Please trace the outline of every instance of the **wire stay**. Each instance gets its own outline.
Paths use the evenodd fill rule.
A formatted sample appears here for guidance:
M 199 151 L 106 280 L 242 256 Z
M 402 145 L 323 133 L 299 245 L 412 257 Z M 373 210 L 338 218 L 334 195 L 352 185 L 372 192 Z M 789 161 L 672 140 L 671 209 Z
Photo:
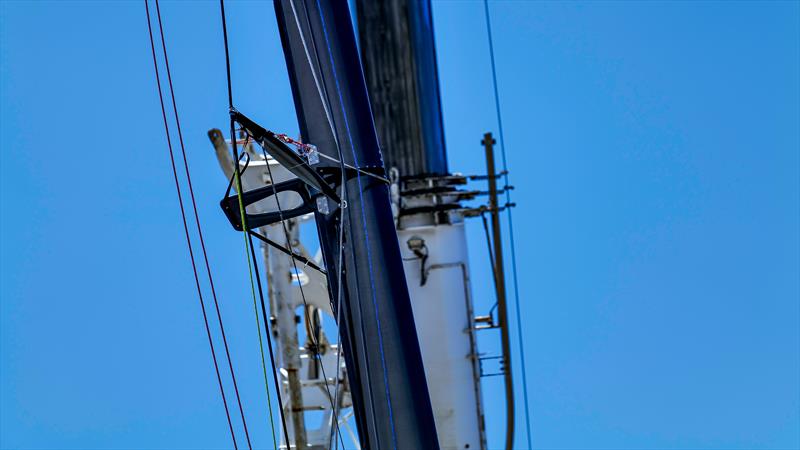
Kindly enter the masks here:
M 273 445 L 277 449 L 278 447 L 275 430 L 270 393 L 265 360 L 260 322 L 256 297 L 255 283 L 253 278 L 250 245 L 250 241 L 247 234 L 243 234 L 245 250 L 248 267 L 248 272 L 256 320 L 261 361 L 268 407 L 270 425 L 272 432 Z M 220 0 L 220 10 L 223 32 L 223 41 L 225 50 L 226 76 L 229 106 L 229 110 L 234 111 L 233 104 L 231 70 L 230 58 L 224 0 Z M 240 208 L 243 230 L 247 230 L 246 218 L 242 201 L 241 167 L 236 163 L 234 173 Z M 236 140 L 234 118 L 230 118 L 230 129 L 233 160 L 238 162 L 239 158 Z M 279 410 L 285 436 L 288 444 L 289 437 L 282 408 Z M 273 376 L 276 387 L 276 394 L 280 403 L 280 392 L 277 388 L 278 382 L 273 363 Z M 267 338 L 270 339 L 270 331 L 266 330 Z M 269 324 L 265 322 L 265 328 L 268 328 Z
M 145 1 L 148 29 L 160 103 L 172 170 L 181 213 L 183 227 L 193 271 L 195 283 L 202 312 L 203 318 L 216 375 L 234 448 L 238 450 L 236 438 L 222 381 L 207 314 L 203 297 L 187 222 L 185 209 L 175 162 L 174 153 L 170 136 L 168 121 L 163 96 L 152 28 L 151 18 L 148 0 Z
M 506 208 L 509 227 L 509 239 L 515 301 L 517 333 L 520 352 L 525 416 L 526 434 L 528 447 L 532 449 L 527 381 L 524 345 L 522 334 L 520 298 L 519 293 L 514 233 L 512 212 L 512 208 Z M 509 182 L 502 117 L 499 95 L 492 29 L 488 0 L 484 0 L 484 6 L 492 76 L 496 115 L 497 119 L 503 168 L 504 187 L 507 204 L 511 204 L 510 188 L 508 189 Z

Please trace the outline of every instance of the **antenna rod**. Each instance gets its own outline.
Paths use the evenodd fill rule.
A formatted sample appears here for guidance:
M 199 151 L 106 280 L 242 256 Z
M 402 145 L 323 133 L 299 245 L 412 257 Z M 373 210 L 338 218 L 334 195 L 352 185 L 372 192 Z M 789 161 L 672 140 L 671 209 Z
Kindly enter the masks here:
M 513 388 L 513 381 L 510 357 L 510 338 L 509 333 L 502 245 L 498 201 L 497 178 L 493 146 L 496 142 L 490 132 L 485 134 L 482 143 L 485 147 L 489 190 L 489 208 L 491 219 L 491 225 L 493 237 L 494 261 L 494 271 L 498 311 L 498 323 L 501 333 L 502 356 L 501 361 L 503 371 L 506 396 L 506 414 L 507 418 L 506 439 L 506 450 L 513 450 L 515 411 Z

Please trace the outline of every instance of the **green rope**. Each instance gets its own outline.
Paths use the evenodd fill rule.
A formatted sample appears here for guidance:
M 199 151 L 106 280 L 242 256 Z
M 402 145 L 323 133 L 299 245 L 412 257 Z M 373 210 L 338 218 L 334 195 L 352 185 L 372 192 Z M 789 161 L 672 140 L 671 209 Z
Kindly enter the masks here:
M 244 240 L 245 244 L 245 250 L 248 266 L 248 272 L 251 290 L 258 333 L 258 337 L 263 374 L 267 396 L 270 422 L 274 448 L 278 449 L 275 430 L 269 386 L 267 371 L 265 362 L 262 336 L 258 314 L 258 309 L 250 255 L 250 249 L 246 231 L 247 229 L 241 189 L 240 188 L 241 184 L 240 173 L 238 167 L 234 169 L 236 180 L 236 186 Z

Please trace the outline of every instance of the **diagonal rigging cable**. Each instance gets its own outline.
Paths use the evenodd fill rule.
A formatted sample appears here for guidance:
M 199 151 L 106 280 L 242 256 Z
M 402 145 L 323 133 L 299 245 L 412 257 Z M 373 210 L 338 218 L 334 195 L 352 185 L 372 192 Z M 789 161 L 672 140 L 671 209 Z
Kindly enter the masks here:
M 320 70 L 319 77 L 323 80 L 321 85 L 317 79 L 316 70 L 303 35 L 303 29 L 299 22 L 297 12 L 294 5 L 294 1 L 290 0 L 290 2 L 306 55 L 317 89 L 321 102 L 326 113 L 338 156 L 338 161 L 342 175 L 342 192 L 341 196 L 346 202 L 350 200 L 347 185 L 345 160 L 341 146 L 341 138 L 336 124 L 336 120 L 329 111 L 331 103 L 330 94 L 327 88 L 324 71 Z M 337 341 L 342 344 L 342 327 L 343 277 L 344 269 L 342 263 L 344 252 L 344 240 L 345 220 L 352 220 L 349 214 L 344 214 L 345 203 L 340 211 L 339 238 L 339 257 L 337 279 L 338 292 L 337 297 Z M 364 312 L 360 292 L 356 290 L 356 297 L 358 305 L 358 323 L 362 341 L 367 342 L 364 322 Z M 371 375 L 368 370 L 365 374 L 367 380 L 366 384 L 369 394 L 369 401 L 374 411 L 374 395 L 372 391 Z M 314 34 L 310 32 L 309 36 L 313 49 L 318 68 L 322 66 Z M 339 373 L 337 369 L 334 393 L 334 398 L 339 399 Z M 304 15 L 306 25 L 311 29 L 311 20 L 307 7 L 303 7 Z M 370 360 L 368 352 L 362 352 L 365 367 L 370 367 Z M 340 440 L 345 449 L 337 421 L 336 430 L 340 437 L 334 448 L 338 450 Z M 342 350 L 341 347 L 337 354 L 337 368 L 339 367 Z M 333 416 L 338 419 L 338 402 L 334 409 Z M 371 417 L 373 426 L 377 429 L 377 425 L 374 413 Z M 357 282 L 358 274 L 354 272 Z
M 268 406 L 270 418 L 270 423 L 273 435 L 273 443 L 277 450 L 277 442 L 275 439 L 275 432 L 272 413 L 272 408 L 267 379 L 266 368 L 263 353 L 263 346 L 262 337 L 255 294 L 253 276 L 253 271 L 255 271 L 256 284 L 258 291 L 267 339 L 270 361 L 270 365 L 274 370 L 275 362 L 268 322 L 257 261 L 255 255 L 252 239 L 252 235 L 248 233 L 245 237 L 245 249 L 247 254 L 248 272 L 250 279 L 251 292 L 253 297 L 253 305 L 256 319 L 262 367 L 267 395 Z M 240 213 L 242 217 L 242 229 L 246 230 L 246 222 L 242 197 L 241 180 L 242 172 L 237 162 L 237 166 L 234 175 L 237 182 L 237 191 Z M 283 429 L 288 441 L 288 431 L 283 413 L 283 408 L 277 376 L 273 370 L 273 376 Z
M 166 111 L 164 103 L 156 54 L 149 8 L 147 0 L 145 0 L 148 28 L 155 72 L 159 97 L 167 140 L 171 165 L 178 197 L 184 231 L 188 248 L 198 295 L 213 361 L 216 375 L 233 443 L 235 449 L 238 449 L 236 439 L 222 382 L 217 359 L 201 289 L 196 265 L 186 218 L 186 214 L 183 202 L 170 135 Z
M 339 158 L 338 162 L 343 174 L 346 172 L 343 153 L 341 147 L 341 138 L 334 119 L 329 110 L 331 102 L 329 93 L 326 84 L 324 71 L 320 71 L 319 76 L 322 80 L 322 84 L 317 77 L 317 73 L 314 66 L 308 44 L 303 34 L 303 29 L 299 22 L 296 8 L 293 0 L 289 0 L 308 63 L 330 127 L 335 140 L 336 148 Z M 359 310 L 359 327 L 361 334 L 361 338 L 366 342 L 363 305 L 360 292 L 356 290 L 356 298 Z M 342 214 L 341 217 L 339 241 L 340 253 L 340 267 L 343 253 L 344 243 L 344 219 L 350 219 L 349 215 Z M 342 280 L 342 270 L 339 270 L 338 277 L 338 285 L 339 287 L 337 308 L 337 323 L 341 325 L 341 303 L 342 290 L 341 286 Z M 366 384 L 369 394 L 369 401 L 373 410 L 375 409 L 370 371 L 365 372 L 367 380 Z M 314 55 L 317 62 L 317 66 L 321 66 L 320 55 L 316 50 L 317 46 L 313 32 L 309 36 L 311 45 L 314 50 Z M 319 2 L 317 2 L 317 8 L 319 11 L 319 17 L 322 23 L 325 40 L 330 53 L 330 45 L 328 41 L 327 31 L 324 23 L 324 19 Z M 304 6 L 303 8 L 306 24 L 311 28 L 311 19 L 308 12 L 308 8 Z M 343 191 L 342 195 L 345 199 L 349 199 L 345 178 L 342 179 Z M 361 355 L 364 359 L 364 363 L 366 367 L 370 366 L 369 356 L 366 351 Z M 377 428 L 375 415 L 371 415 L 372 423 L 375 428 Z M 338 399 L 338 371 L 337 378 L 336 393 L 335 395 Z M 334 78 L 336 81 L 336 87 L 338 92 L 338 81 L 334 72 Z M 360 176 L 357 172 L 356 175 L 359 179 L 359 188 L 361 188 Z M 341 343 L 341 326 L 339 328 L 339 340 Z M 339 93 L 339 100 L 341 100 L 341 93 Z M 337 356 L 337 367 L 338 363 L 339 353 Z M 345 125 L 348 125 L 345 116 Z M 355 275 L 357 280 L 358 276 L 356 271 Z M 336 413 L 336 408 L 334 408 L 334 416 Z M 336 446 L 338 450 L 338 440 Z M 381 361 L 383 364 L 383 357 Z M 349 131 L 349 125 L 347 129 Z
M 190 174 L 188 164 L 176 102 L 169 63 L 160 10 L 159 0 L 155 0 L 158 23 L 171 99 L 183 161 L 184 168 L 190 195 L 196 225 L 205 265 L 220 329 L 230 373 L 247 442 L 248 442 L 248 447 L 252 448 L 246 421 L 236 378 L 232 364 L 232 360 L 222 320 L 214 283 L 205 245 L 203 234 L 197 208 Z
M 232 92 L 230 71 L 229 52 L 225 20 L 224 7 L 224 1 L 220 0 L 223 24 L 223 29 L 225 40 L 226 60 L 227 70 L 228 86 L 229 106 L 233 112 Z M 241 197 L 243 191 L 242 186 L 240 169 L 237 165 L 235 173 L 235 176 L 237 184 L 237 190 L 239 194 L 239 203 L 240 215 L 243 219 L 242 228 L 245 230 L 249 229 L 244 221 L 245 214 Z M 231 140 L 233 144 L 234 160 L 238 160 L 238 152 L 236 147 L 235 130 L 235 124 L 232 119 L 231 126 Z M 248 233 L 248 242 L 246 246 L 249 244 L 248 263 L 250 269 L 250 256 L 253 255 L 252 264 L 257 265 L 252 244 L 252 233 Z M 306 320 L 310 322 L 308 315 L 309 308 L 301 284 L 300 290 L 304 305 L 306 305 Z M 339 293 L 340 301 L 338 302 L 337 315 L 340 319 L 341 313 L 341 280 L 340 278 L 339 289 Z M 292 262 L 294 266 L 295 273 L 299 273 L 295 256 L 293 251 L 288 252 L 292 258 Z M 335 162 L 339 162 L 342 169 L 343 181 L 345 176 L 345 164 L 340 152 L 340 159 Z M 258 280 L 259 290 L 259 294 L 262 299 L 262 311 L 264 310 L 263 303 L 263 294 L 261 290 L 260 279 Z M 337 407 L 333 403 L 333 398 L 328 390 L 328 397 L 331 401 L 331 405 L 335 412 Z M 286 223 L 282 220 L 282 225 L 287 236 L 287 241 L 290 241 L 288 234 L 288 230 L 286 227 Z M 344 238 L 343 234 L 344 230 L 343 226 L 340 229 L 340 235 L 339 239 L 342 243 Z M 324 378 L 327 379 L 327 375 L 325 373 L 325 367 L 321 363 L 320 367 Z M 310 338 L 312 342 L 316 340 L 316 332 L 312 332 Z M 251 289 L 254 291 L 252 277 L 252 267 L 251 270 Z M 338 380 L 339 376 L 339 371 L 337 366 L 336 380 Z M 278 209 L 282 217 L 282 211 L 278 203 Z M 314 346 L 319 348 L 319 343 L 315 341 Z M 341 265 L 342 253 L 340 250 L 340 267 Z M 267 170 L 271 172 L 271 168 L 267 164 Z M 263 348 L 262 351 L 262 366 L 264 366 L 263 361 Z M 255 277 L 260 278 L 258 272 L 257 272 Z M 338 419 L 335 425 L 338 429 Z M 255 291 L 253 293 L 255 303 Z M 358 176 L 360 171 L 356 170 Z M 361 184 L 360 177 L 359 178 L 359 185 Z M 280 202 L 279 201 L 276 196 L 276 202 Z M 272 175 L 270 174 L 270 178 L 272 181 Z M 337 433 L 340 437 L 341 441 L 341 434 Z M 281 401 L 280 396 L 277 400 Z M 345 205 L 339 205 L 343 208 Z M 339 358 L 337 353 L 337 362 Z M 384 372 L 386 371 L 386 367 L 384 367 Z M 283 413 L 283 409 L 281 406 L 281 410 Z M 264 159 L 267 159 L 266 154 Z M 344 186 L 343 190 L 347 188 Z M 259 332 L 259 339 L 260 337 L 260 330 Z
M 331 403 L 332 411 L 332 416 L 330 439 L 335 440 L 337 434 L 340 440 L 336 440 L 336 448 L 341 441 L 343 448 L 344 446 L 339 428 L 338 415 L 339 397 L 340 369 L 341 347 L 337 349 L 336 370 L 334 381 L 335 388 L 332 396 L 330 392 L 330 388 L 326 389 L 327 396 Z M 340 206 L 339 249 L 338 267 L 342 268 L 344 233 L 344 223 L 345 217 L 344 212 L 347 202 L 346 170 L 347 165 L 343 161 L 342 153 L 337 141 L 337 148 L 340 159 L 338 160 L 323 154 L 318 155 L 335 162 L 339 163 L 342 175 L 342 192 L 341 196 L 345 199 Z M 284 248 L 257 233 L 247 231 L 250 238 L 254 236 L 260 239 L 264 242 L 276 248 L 291 257 L 293 266 L 296 274 L 299 274 L 296 260 L 303 258 L 296 254 L 291 247 L 290 240 L 279 198 L 276 194 L 276 201 L 286 241 L 287 241 L 287 248 Z M 319 333 L 319 325 L 316 325 L 310 318 L 308 313 L 309 309 L 302 285 L 301 283 L 299 287 L 306 317 L 306 321 L 310 326 L 312 330 L 309 336 L 309 340 L 311 341 L 316 352 L 315 357 L 319 358 L 317 336 Z M 342 270 L 338 270 L 337 277 L 337 282 L 338 290 L 336 308 L 337 334 L 337 342 L 341 343 L 341 331 L 342 287 Z M 277 136 L 284 141 L 303 148 L 307 148 L 307 145 L 290 138 L 286 134 Z M 335 133 L 327 105 L 323 97 L 321 98 L 332 129 Z M 264 302 L 259 279 L 258 281 L 262 305 L 262 310 L 266 321 L 266 312 L 264 306 Z M 302 30 L 298 22 L 298 24 L 306 53 L 310 63 L 310 58 L 305 40 L 302 35 Z M 324 365 L 320 361 L 320 368 L 322 372 L 323 379 L 328 380 Z M 269 164 L 266 165 L 270 179 L 270 183 L 274 186 L 274 182 Z M 312 65 L 311 70 L 318 88 L 320 88 L 316 73 Z M 296 22 L 297 16 L 293 1 L 290 0 Z M 306 264 L 309 264 L 326 275 L 328 274 L 306 260 Z M 266 161 L 270 160 L 262 147 L 262 152 Z M 252 253 L 252 238 L 250 242 Z M 253 253 L 254 265 L 255 263 L 255 256 Z M 323 92 L 319 91 L 321 97 Z M 361 170 L 353 168 L 357 171 Z M 364 173 L 368 175 L 374 174 Z
M 337 441 L 333 432 L 334 423 L 330 424 L 332 429 L 330 439 L 335 442 L 335 449 L 338 450 L 340 441 L 343 449 L 345 448 L 339 427 L 338 417 L 339 397 L 339 370 L 341 362 L 342 348 L 342 339 L 343 277 L 344 269 L 342 264 L 344 255 L 345 221 L 350 217 L 345 212 L 349 198 L 349 192 L 347 187 L 346 168 L 354 168 L 346 164 L 340 143 L 340 137 L 336 125 L 336 121 L 330 109 L 331 102 L 325 79 L 324 71 L 320 70 L 319 79 L 299 19 L 293 0 L 289 1 L 311 74 L 314 80 L 331 132 L 334 137 L 338 159 L 332 158 L 322 153 L 318 153 L 329 160 L 338 163 L 342 174 L 341 183 L 342 188 L 341 197 L 344 202 L 340 205 L 337 279 L 337 297 L 336 306 L 337 342 L 339 346 L 337 350 L 336 369 L 333 398 L 338 402 L 333 407 L 332 417 L 335 422 L 335 430 L 339 437 Z M 309 35 L 310 43 L 318 66 L 321 67 L 316 40 L 312 31 Z M 311 29 L 311 21 L 307 6 L 303 7 L 305 22 Z M 363 314 L 359 313 L 361 335 L 366 342 L 363 320 Z M 368 354 L 364 352 L 365 365 L 369 365 Z M 360 295 L 358 295 L 359 310 L 361 308 L 361 302 Z M 372 395 L 370 387 L 370 400 L 372 403 Z M 324 18 L 320 14 L 320 19 Z M 373 424 L 375 419 L 373 415 Z
M 273 370 L 273 377 L 283 430 L 286 437 L 287 446 L 289 445 L 288 430 L 285 419 L 283 402 L 280 392 L 280 386 L 275 370 L 275 359 L 269 326 L 269 320 L 266 308 L 259 269 L 253 243 L 253 236 L 262 237 L 257 234 L 247 230 L 247 241 L 246 248 L 249 244 L 249 258 L 252 258 L 253 269 L 250 273 L 252 289 L 252 273 L 255 272 L 255 285 L 257 286 L 263 320 L 265 325 L 265 333 L 267 337 L 267 345 L 269 352 L 270 364 Z M 242 229 L 246 231 L 246 220 L 244 216 L 244 208 L 240 190 L 238 195 L 240 211 L 242 215 Z M 247 164 L 243 171 L 239 173 L 239 186 L 241 186 L 240 182 L 241 176 L 247 168 Z M 244 141 L 243 149 L 246 148 L 250 138 Z M 259 331 L 259 341 L 261 338 L 260 325 L 256 324 Z M 266 369 L 263 363 L 263 346 L 262 349 L 262 368 Z M 268 397 L 268 402 L 270 405 L 270 415 L 272 414 L 271 409 L 271 403 Z M 256 308 L 256 317 L 258 321 L 258 313 Z M 278 245 L 276 242 L 269 245 Z M 237 171 L 240 170 L 237 163 Z M 274 437 L 274 426 L 273 428 L 273 439 Z M 270 240 L 265 238 L 265 242 Z M 254 299 L 254 309 L 255 307 L 255 297 Z M 275 440 L 273 443 L 277 445 Z
M 522 334 L 521 315 L 514 235 L 512 208 L 508 207 L 507 211 L 513 280 L 515 300 L 517 333 L 520 351 L 523 390 L 526 422 L 525 420 L 528 447 L 531 448 L 530 418 L 528 396 L 525 356 Z M 496 113 L 497 118 L 505 186 L 504 187 L 507 205 L 511 203 L 508 177 L 507 162 L 501 110 L 499 97 L 496 66 L 490 15 L 488 0 L 484 0 L 484 6 L 489 48 Z
M 245 232 L 244 237 L 246 258 L 248 263 L 248 272 L 256 320 L 261 360 L 271 428 L 274 448 L 278 448 L 276 437 L 269 386 L 266 368 L 260 323 L 256 299 L 255 284 L 253 278 L 253 269 L 251 263 L 251 252 L 253 256 L 252 264 L 255 264 L 254 252 L 252 252 L 252 238 Z M 231 142 L 235 164 L 234 174 L 236 183 L 239 207 L 242 223 L 242 229 L 247 230 L 242 194 L 241 169 L 239 163 L 239 158 L 235 133 L 235 123 L 232 115 L 230 121 Z M 234 111 L 233 102 L 230 58 L 224 0 L 220 0 L 220 9 L 222 24 L 225 53 L 227 88 L 230 112 Z M 277 399 L 280 406 L 279 414 L 288 446 L 289 436 L 283 411 L 278 380 L 274 368 L 274 359 L 268 322 L 265 317 L 265 333 L 267 337 L 273 375 L 276 391 Z M 263 296 L 260 279 L 258 285 L 262 306 L 262 312 L 265 312 L 263 305 Z
M 333 397 L 336 402 L 332 414 L 332 419 L 335 424 L 331 423 L 331 440 L 335 440 L 334 428 L 340 440 L 342 440 L 339 422 L 337 408 L 340 404 L 339 393 L 339 386 L 340 382 L 339 377 L 342 351 L 341 332 L 341 328 L 342 296 L 343 292 L 342 283 L 342 266 L 344 247 L 344 223 L 345 217 L 343 205 L 340 209 L 339 252 L 337 274 L 338 279 L 337 286 L 336 320 L 337 326 L 337 345 L 336 372 L 334 384 L 334 393 Z M 342 183 L 342 197 L 346 200 L 347 196 L 346 185 L 346 180 L 343 170 Z M 339 441 L 336 441 L 336 450 L 338 450 L 338 445 Z M 342 448 L 345 449 L 343 441 L 342 442 Z
M 394 415 L 388 379 L 388 370 L 385 355 L 382 329 L 376 292 L 373 263 L 369 242 L 369 235 L 366 220 L 366 214 L 363 199 L 363 187 L 360 173 L 356 172 L 356 176 L 359 192 L 362 223 L 366 245 L 368 264 L 368 270 L 371 288 L 371 297 L 375 314 L 375 318 L 377 329 L 380 359 L 384 384 L 384 393 L 386 398 L 392 441 L 392 448 L 397 449 L 397 433 L 395 427 Z M 317 8 L 332 70 L 334 85 L 338 94 L 344 123 L 355 167 L 360 166 L 356 153 L 346 112 L 337 74 L 337 70 L 328 34 L 324 13 L 319 1 L 316 0 Z
M 342 282 L 344 270 L 342 264 L 344 252 L 344 240 L 345 220 L 349 219 L 349 214 L 345 215 L 344 210 L 349 199 L 349 193 L 346 180 L 346 166 L 340 142 L 340 138 L 335 119 L 330 110 L 331 99 L 326 86 L 324 71 L 320 70 L 319 78 L 312 59 L 308 44 L 305 38 L 293 0 L 289 0 L 293 15 L 309 66 L 312 75 L 336 146 L 338 161 L 342 175 L 342 190 L 341 197 L 346 201 L 341 206 L 340 212 L 339 237 L 339 255 L 337 279 L 337 341 L 341 347 L 342 342 L 342 325 L 341 318 L 343 294 Z M 363 313 L 360 293 L 356 291 L 359 308 L 359 326 L 363 341 L 366 341 L 363 319 Z M 316 40 L 312 31 L 309 35 L 310 42 L 318 67 L 322 67 L 317 47 Z M 337 369 L 334 393 L 334 398 L 339 399 L 339 367 L 342 348 L 337 353 Z M 338 450 L 339 442 L 344 446 L 339 429 L 337 403 L 334 407 L 333 416 L 337 421 L 336 430 L 340 437 L 336 444 L 336 450 Z M 369 398 L 374 411 L 374 405 L 369 372 L 366 372 L 367 384 L 370 393 Z M 311 29 L 311 20 L 307 6 L 303 7 L 305 22 Z M 370 366 L 368 352 L 363 352 L 362 356 L 365 361 L 365 366 Z M 372 417 L 373 425 L 377 428 L 374 415 Z M 335 438 L 332 433 L 331 439 Z
M 278 194 L 275 190 L 275 184 L 269 164 L 269 157 L 262 146 L 262 153 L 265 161 L 269 179 L 269 185 L 273 187 L 273 193 L 285 238 L 287 243 L 283 246 L 260 234 L 246 229 L 248 237 L 259 294 L 264 322 L 268 321 L 259 271 L 256 260 L 252 238 L 255 237 L 262 241 L 262 245 L 267 244 L 282 252 L 291 258 L 295 274 L 300 274 L 297 263 L 298 258 L 304 263 L 304 267 L 309 266 L 326 276 L 328 272 L 320 268 L 293 250 L 290 237 L 286 223 L 288 219 L 284 218 Z M 318 336 L 321 329 L 311 319 L 309 313 L 310 309 L 302 285 L 298 280 L 298 285 L 303 302 L 306 322 L 310 326 L 311 330 L 308 337 L 312 344 L 315 359 L 320 357 Z M 335 395 L 331 395 L 329 386 L 326 391 L 335 418 L 337 409 L 333 399 L 338 399 L 339 372 L 340 362 L 339 356 L 341 352 L 337 351 L 337 369 L 334 382 L 335 386 Z M 336 319 L 338 324 L 341 317 L 341 301 L 342 295 L 341 282 L 342 272 L 338 271 L 338 284 L 339 288 Z M 340 248 L 338 266 L 341 267 L 343 251 L 344 229 L 342 225 L 339 229 L 339 238 Z M 343 197 L 347 196 L 346 185 L 346 174 L 343 169 L 342 174 Z M 347 204 L 344 200 L 340 206 L 340 221 L 344 220 L 343 211 Z M 320 367 L 324 380 L 328 380 L 324 365 L 320 362 Z M 273 367 L 275 366 L 272 345 L 270 341 L 270 356 Z M 331 424 L 340 436 L 338 421 Z M 341 340 L 341 328 L 338 328 L 338 339 Z M 245 145 L 250 141 L 251 137 L 248 133 Z M 279 396 L 279 403 L 282 411 L 284 407 Z M 240 203 L 240 215 L 245 213 Z M 241 228 L 247 228 L 244 220 Z M 335 307 L 331 301 L 331 311 Z M 232 186 L 234 178 L 230 178 Z M 331 437 L 335 436 L 331 432 Z
M 270 362 L 273 369 L 273 378 L 275 386 L 277 399 L 281 417 L 281 421 L 286 440 L 287 446 L 289 446 L 289 436 L 284 413 L 284 409 L 282 399 L 280 392 L 280 387 L 275 369 L 275 360 L 269 325 L 268 316 L 266 310 L 260 275 L 252 238 L 253 234 L 248 232 L 247 236 L 249 248 L 255 274 L 262 315 L 265 325 L 265 333 L 267 337 L 267 345 L 269 352 Z M 245 225 L 243 218 L 243 228 Z
M 257 285 L 266 328 L 268 323 L 262 287 L 252 239 L 253 233 L 245 233 L 245 246 L 248 251 L 247 256 L 251 287 L 254 303 L 256 309 L 255 285 Z M 227 85 L 230 111 L 234 110 L 232 94 L 232 84 L 230 72 L 230 60 L 224 6 L 224 0 L 220 0 L 220 4 L 222 19 L 224 43 L 226 55 Z M 240 213 L 242 220 L 242 230 L 248 230 L 242 197 L 243 192 L 240 168 L 237 162 L 234 174 L 236 181 Z M 273 374 L 282 422 L 287 445 L 289 445 L 289 436 L 287 428 L 277 375 L 273 369 Z M 239 161 L 236 143 L 235 128 L 235 121 L 231 117 L 231 139 L 235 161 Z M 266 332 L 271 362 L 274 370 L 275 365 L 270 333 L 267 328 Z M 260 325 L 257 323 L 259 330 L 259 343 L 261 347 L 262 366 L 264 370 L 265 384 L 266 386 L 266 367 L 263 357 L 263 345 L 261 341 Z M 294 252 L 289 251 L 296 274 L 299 273 Z M 300 288 L 306 311 L 308 321 L 308 313 L 307 302 L 301 285 Z M 324 378 L 327 380 L 324 365 L 320 364 Z M 256 270 L 256 283 L 253 282 L 252 270 Z M 284 221 L 281 222 L 283 226 L 288 238 L 288 232 Z M 328 395 L 335 412 L 335 407 L 329 391 Z M 272 183 L 271 169 L 267 163 L 267 168 L 270 173 L 270 179 Z M 269 402 L 269 391 L 267 386 L 268 400 Z M 278 209 L 282 213 L 278 202 Z M 319 344 L 315 342 L 315 348 Z M 274 425 L 273 427 L 273 439 L 274 437 Z M 338 420 L 336 424 L 338 429 Z
M 319 332 L 319 325 L 315 326 L 309 314 L 309 308 L 299 276 L 299 271 L 293 250 L 290 256 L 293 266 L 295 275 L 298 276 L 298 285 L 303 303 L 304 307 L 304 315 L 307 324 L 311 324 L 312 332 L 307 336 L 313 345 L 314 351 L 313 351 L 315 359 L 319 359 L 319 343 L 317 339 Z M 280 205 L 279 197 L 275 191 L 275 199 L 287 245 L 291 247 L 291 240 L 286 221 L 283 217 L 283 211 Z M 268 161 L 266 152 L 263 150 L 270 183 L 274 188 L 274 181 Z M 335 413 L 336 408 L 329 387 L 325 390 L 331 403 L 331 407 Z M 327 386 L 327 377 L 324 366 L 320 359 L 319 364 L 322 374 Z M 336 426 L 338 431 L 338 421 L 336 421 Z M 337 379 L 339 368 L 337 365 Z

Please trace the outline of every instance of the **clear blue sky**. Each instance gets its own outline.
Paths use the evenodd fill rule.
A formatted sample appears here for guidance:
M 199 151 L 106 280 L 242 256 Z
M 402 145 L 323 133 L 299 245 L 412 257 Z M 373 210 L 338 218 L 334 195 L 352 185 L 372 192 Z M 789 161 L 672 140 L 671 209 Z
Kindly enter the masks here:
M 517 241 L 535 448 L 749 448 L 800 448 L 800 8 L 797 2 L 612 2 L 492 2 L 501 96 L 516 202 Z M 227 446 L 229 441 L 182 234 L 154 82 L 143 4 L 139 2 L 0 2 L 0 226 L 0 448 L 206 448 Z M 226 124 L 225 70 L 217 3 L 166 2 L 162 5 L 178 101 L 210 256 L 255 442 L 262 448 L 270 445 L 241 236 L 231 229 L 216 205 L 226 186 L 204 132 Z M 434 2 L 447 145 L 452 171 L 483 172 L 481 134 L 496 129 L 482 5 L 478 2 Z M 231 1 L 229 8 L 236 106 L 279 130 L 295 134 L 297 126 L 271 3 Z M 502 441 L 502 410 L 497 385 L 486 387 L 487 415 L 493 449 Z M 476 275 L 487 271 L 480 227 L 472 224 L 470 254 Z M 490 280 L 478 278 L 473 287 L 479 307 L 490 305 Z

